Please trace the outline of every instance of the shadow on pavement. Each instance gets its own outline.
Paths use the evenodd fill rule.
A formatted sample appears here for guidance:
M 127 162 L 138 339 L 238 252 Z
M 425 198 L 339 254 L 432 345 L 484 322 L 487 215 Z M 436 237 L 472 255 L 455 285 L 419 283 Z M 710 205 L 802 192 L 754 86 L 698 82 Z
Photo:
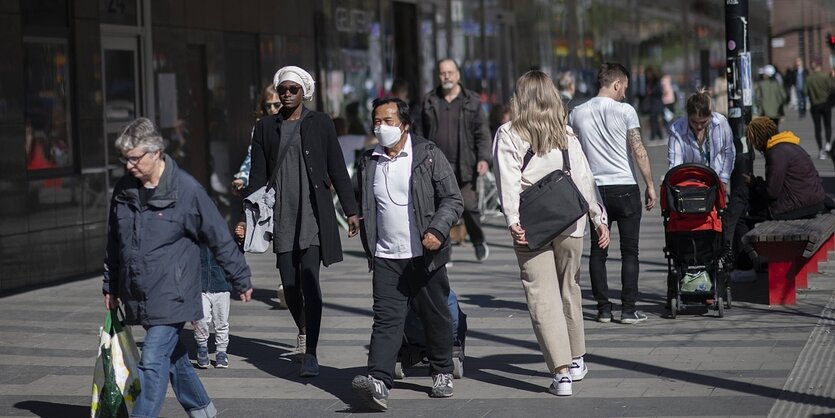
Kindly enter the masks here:
M 459 295 L 459 303 L 464 303 L 478 306 L 484 308 L 508 309 L 528 312 L 527 303 L 498 299 L 491 295 L 475 294 L 465 294 L 463 295 Z
M 259 302 L 263 303 L 268 306 L 270 306 L 270 310 L 287 310 L 284 308 L 280 307 L 279 303 L 273 298 L 277 298 L 277 284 L 276 287 L 271 289 L 259 288 L 253 288 L 252 299 Z
M 21 410 L 27 410 L 36 415 L 43 418 L 62 417 L 70 418 L 79 417 L 85 417 L 90 415 L 90 406 L 71 405 L 42 401 L 31 400 L 16 403 L 14 407 Z

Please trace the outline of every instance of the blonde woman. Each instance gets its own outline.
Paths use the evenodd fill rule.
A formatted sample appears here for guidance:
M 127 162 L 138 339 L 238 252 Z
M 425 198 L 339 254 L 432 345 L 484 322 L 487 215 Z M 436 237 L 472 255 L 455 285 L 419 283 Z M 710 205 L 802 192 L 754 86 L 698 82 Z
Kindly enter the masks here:
M 578 140 L 566 124 L 566 114 L 558 92 L 549 76 L 540 71 L 531 71 L 520 77 L 510 103 L 511 121 L 501 126 L 496 135 L 494 146 L 494 166 L 501 203 L 513 241 L 533 327 L 547 366 L 554 379 L 548 391 L 559 396 L 572 395 L 572 382 L 582 380 L 588 370 L 583 360 L 585 345 L 581 292 L 579 284 L 579 271 L 583 246 L 583 237 L 588 221 L 583 217 L 543 248 L 534 251 L 528 248 L 524 229 L 519 220 L 519 194 L 548 174 L 563 167 L 562 150 L 568 150 L 572 178 L 589 204 L 589 215 L 599 237 L 598 244 L 605 249 L 609 242 L 609 232 L 604 208 L 598 203 L 593 176 Z M 529 148 L 535 153 L 522 172 L 523 160 Z

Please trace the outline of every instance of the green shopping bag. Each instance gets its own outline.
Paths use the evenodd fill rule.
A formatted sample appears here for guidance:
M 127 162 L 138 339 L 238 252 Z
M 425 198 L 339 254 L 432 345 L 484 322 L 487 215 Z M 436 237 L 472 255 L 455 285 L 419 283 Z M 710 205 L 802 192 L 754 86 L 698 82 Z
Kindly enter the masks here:
M 91 418 L 127 418 L 135 403 L 140 391 L 140 384 L 137 365 L 140 359 L 139 352 L 129 327 L 125 327 L 118 317 L 117 309 L 109 310 L 106 316 L 104 326 L 100 328 L 100 340 L 92 390 Z

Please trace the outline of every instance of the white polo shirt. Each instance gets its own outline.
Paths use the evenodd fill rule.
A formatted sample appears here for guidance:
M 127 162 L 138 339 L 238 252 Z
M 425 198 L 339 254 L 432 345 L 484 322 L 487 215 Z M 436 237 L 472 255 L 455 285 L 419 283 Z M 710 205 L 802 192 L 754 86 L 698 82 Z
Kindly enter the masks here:
M 377 158 L 377 162 L 373 186 L 373 190 L 376 202 L 376 217 L 377 241 L 374 256 L 389 259 L 407 259 L 422 256 L 423 250 L 420 231 L 418 231 L 410 192 L 411 168 L 413 159 L 411 137 L 409 136 L 399 154 L 393 158 L 389 158 L 384 149 L 378 144 L 371 155 Z

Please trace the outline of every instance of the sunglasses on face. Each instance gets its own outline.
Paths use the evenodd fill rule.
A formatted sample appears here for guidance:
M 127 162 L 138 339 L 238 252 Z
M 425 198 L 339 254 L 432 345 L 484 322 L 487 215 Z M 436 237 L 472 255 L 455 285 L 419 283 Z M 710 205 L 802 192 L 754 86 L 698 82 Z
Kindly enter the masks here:
M 280 86 L 276 89 L 279 94 L 282 95 L 286 93 L 288 91 L 292 94 L 294 95 L 299 93 L 299 92 L 302 88 L 299 86 L 295 85 L 288 87 Z
M 268 110 L 274 108 L 278 109 L 281 107 L 281 103 L 279 102 L 267 102 L 264 104 L 264 108 Z

